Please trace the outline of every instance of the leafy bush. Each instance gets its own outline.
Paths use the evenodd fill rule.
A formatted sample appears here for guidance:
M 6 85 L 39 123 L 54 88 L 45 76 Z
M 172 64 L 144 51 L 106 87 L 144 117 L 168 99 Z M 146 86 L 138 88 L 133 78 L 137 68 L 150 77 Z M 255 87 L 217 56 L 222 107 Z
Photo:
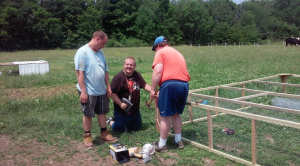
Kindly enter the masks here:
M 137 47 L 148 46 L 148 44 L 143 41 L 139 39 L 133 38 L 128 38 L 128 40 L 125 36 L 124 38 L 122 38 L 120 42 L 127 47 Z
M 106 45 L 108 47 L 124 47 L 124 45 L 115 39 L 109 39 Z

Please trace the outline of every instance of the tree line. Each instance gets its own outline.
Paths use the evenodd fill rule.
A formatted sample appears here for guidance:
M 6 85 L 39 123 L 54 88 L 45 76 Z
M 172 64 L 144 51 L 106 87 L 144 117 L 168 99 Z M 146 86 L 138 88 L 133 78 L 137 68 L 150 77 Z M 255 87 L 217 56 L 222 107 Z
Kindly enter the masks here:
M 89 41 L 93 32 L 97 30 L 102 30 L 108 34 L 109 38 L 107 46 L 119 47 L 144 46 L 151 46 L 156 37 L 162 35 L 166 36 L 171 42 L 174 45 L 182 44 L 205 45 L 209 43 L 228 43 L 226 44 L 262 42 L 265 40 L 280 40 L 290 36 L 298 37 L 300 24 L 300 0 L 250 0 L 237 4 L 230 0 L 114 0 L 0 0 L 0 50 L 6 51 L 36 49 L 65 49 L 78 48 Z

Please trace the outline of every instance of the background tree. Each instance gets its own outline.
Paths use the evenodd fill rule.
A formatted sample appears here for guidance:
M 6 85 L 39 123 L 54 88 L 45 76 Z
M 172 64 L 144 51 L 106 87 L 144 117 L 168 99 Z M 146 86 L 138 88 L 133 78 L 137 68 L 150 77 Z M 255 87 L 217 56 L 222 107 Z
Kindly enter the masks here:
M 137 18 L 136 18 L 134 26 L 132 27 L 133 29 L 136 33 L 136 37 L 148 43 L 152 43 L 153 41 L 154 40 L 150 37 L 153 37 L 157 35 L 156 30 L 156 21 L 157 17 L 155 13 L 157 8 L 158 8 L 158 4 L 154 2 L 151 0 L 145 0 L 143 4 L 139 7 L 137 14 Z
M 85 11 L 88 6 L 87 5 L 88 3 L 84 0 L 71 0 L 73 1 L 65 0 L 40 0 L 40 3 L 41 7 L 45 8 L 50 14 L 51 12 L 51 17 L 60 19 L 63 34 L 64 35 L 60 37 L 64 40 L 63 41 L 62 45 L 66 48 L 76 48 L 80 42 L 78 34 L 77 34 L 79 22 L 78 24 L 78 17 Z
M 138 9 L 141 4 L 139 0 L 131 1 L 133 0 L 111 0 L 109 5 L 108 8 L 109 11 L 103 21 L 104 22 L 103 24 L 104 28 L 108 34 L 111 34 L 113 38 L 115 38 L 119 40 L 123 38 L 124 37 L 126 38 L 132 36 L 133 38 L 136 34 L 133 30 L 132 25 L 133 27 L 137 16 Z
M 12 29 L 16 29 L 18 27 L 13 27 L 11 24 L 15 22 L 16 24 L 17 22 L 16 18 L 18 18 L 18 14 L 17 4 L 14 2 L 5 1 L 0 3 L 0 17 L 1 15 L 0 22 L 0 29 L 1 27 L 0 34 L 0 38 L 1 48 L 4 49 L 9 50 L 13 49 L 11 43 L 12 45 Z
M 212 18 L 209 16 L 208 12 L 205 7 L 198 2 L 196 1 L 182 1 L 178 3 L 177 12 L 178 23 L 179 23 L 181 31 L 183 32 L 183 38 L 185 42 L 189 44 L 202 43 L 207 41 L 208 39 L 208 35 L 213 24 Z
M 108 46 L 142 46 L 153 45 L 153 40 L 158 36 L 163 35 L 169 38 L 170 42 L 175 45 L 183 43 L 193 44 L 222 43 L 234 44 L 240 42 L 249 43 L 260 42 L 266 39 L 281 40 L 287 37 L 299 37 L 300 19 L 300 0 L 265 0 L 257 1 L 255 0 L 245 1 L 238 5 L 230 0 L 137 0 L 50 0 L 0 0 L 0 50 L 42 49 L 65 48 L 77 48 L 90 40 L 91 33 L 100 29 L 107 33 L 109 37 Z
M 272 13 L 280 20 L 288 23 L 289 25 L 294 24 L 299 27 L 300 25 L 300 16 L 299 18 L 300 12 L 300 0 L 278 0 L 274 1 L 274 9 L 276 12 Z
M 180 28 L 180 26 L 178 22 L 177 17 L 175 12 L 176 8 L 175 4 L 170 3 L 170 1 L 168 0 L 163 0 L 160 4 L 160 5 L 157 12 L 155 13 L 159 13 L 157 15 L 158 19 L 155 20 L 159 21 L 156 23 L 157 27 L 157 32 L 155 38 L 153 38 L 153 40 L 158 36 L 163 35 L 167 37 L 170 40 L 171 44 L 179 44 L 183 42 L 182 39 L 182 32 Z
M 240 29 L 242 24 L 238 24 L 238 18 L 242 17 L 238 14 L 238 10 L 239 12 L 237 5 L 230 0 L 211 0 L 206 3 L 209 13 L 209 15 L 213 17 L 214 21 L 214 26 L 212 30 L 211 37 L 211 41 L 213 42 L 222 43 L 233 44 L 239 42 L 244 39 L 244 31 Z
M 272 39 L 273 38 L 271 29 L 269 29 L 270 25 L 272 24 L 271 20 L 273 20 L 271 18 L 273 14 L 273 10 L 272 5 L 275 3 L 272 1 L 256 1 L 252 2 L 248 1 L 250 2 L 245 2 L 240 5 L 239 4 L 239 8 L 238 13 L 242 13 L 241 14 L 238 20 L 238 21 L 244 25 L 248 25 L 247 22 L 249 22 L 249 24 L 253 24 L 253 21 L 255 24 L 247 31 L 256 30 L 258 34 L 259 33 L 260 38 L 264 40 L 268 38 L 268 39 Z M 254 25 L 257 28 L 252 29 Z
M 226 22 L 230 25 L 233 25 L 235 22 L 235 11 L 237 7 L 237 5 L 230 0 L 209 0 L 206 5 L 207 5 L 208 9 L 209 15 L 212 16 L 216 24 Z
M 59 19 L 51 18 L 49 13 L 43 8 L 42 8 L 35 3 L 25 0 L 24 1 L 14 2 L 8 1 L 1 3 L 3 19 L 5 24 L 1 28 L 3 38 L 1 38 L 1 42 L 3 45 L 3 49 L 8 50 L 36 49 L 55 48 L 60 47 L 62 42 L 59 38 L 61 34 L 61 27 L 59 24 Z

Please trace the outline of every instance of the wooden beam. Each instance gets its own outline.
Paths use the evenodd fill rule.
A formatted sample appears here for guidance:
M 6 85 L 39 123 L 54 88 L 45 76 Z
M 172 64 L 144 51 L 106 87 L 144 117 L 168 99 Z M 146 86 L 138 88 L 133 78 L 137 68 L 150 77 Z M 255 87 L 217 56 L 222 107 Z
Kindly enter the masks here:
M 160 113 L 156 100 L 155 103 L 155 127 L 157 132 L 160 133 L 160 127 L 161 121 L 160 117 Z
M 193 122 L 193 115 L 192 110 L 192 106 L 188 106 L 189 112 L 189 118 L 190 122 Z M 191 101 L 191 95 L 188 95 L 188 101 Z
M 273 76 L 265 77 L 252 80 L 240 82 L 227 84 L 223 85 L 210 87 L 204 88 L 199 89 L 189 90 L 189 92 L 198 92 L 202 91 L 215 89 L 220 87 L 221 86 L 234 86 L 244 84 L 250 83 L 254 81 L 255 80 L 259 81 L 260 79 L 260 81 L 270 79 L 279 77 L 277 76 L 279 75 L 275 75 Z
M 291 121 L 274 118 L 269 117 L 265 116 L 258 115 L 256 114 L 252 114 L 250 113 L 233 110 L 228 109 L 224 108 L 216 107 L 208 105 L 200 104 L 199 105 L 194 103 L 195 102 L 190 102 L 192 103 L 187 103 L 187 105 L 190 104 L 195 107 L 201 108 L 203 109 L 222 112 L 228 114 L 234 115 L 246 118 L 257 120 L 266 122 L 280 125 L 295 128 L 300 129 L 300 123 Z
M 286 75 L 296 77 L 300 77 L 300 75 L 293 74 L 283 73 L 281 74 L 275 75 L 261 78 L 245 81 L 234 83 L 227 84 L 216 86 L 204 88 L 189 90 L 189 92 L 198 92 L 208 90 L 217 89 L 215 88 L 220 88 L 222 86 L 233 86 L 245 84 L 253 82 L 261 83 L 270 82 L 268 81 L 264 81 L 262 80 L 266 80 L 274 78 L 277 78 L 281 76 L 279 75 Z
M 288 78 L 292 75 L 280 74 L 279 76 L 281 80 L 282 83 L 286 83 Z M 286 93 L 286 86 L 282 86 L 283 88 L 283 93 Z
M 193 123 L 194 122 L 204 121 L 207 120 L 207 117 L 201 117 L 203 118 L 193 119 Z M 238 111 L 239 111 L 251 108 L 253 107 L 244 107 L 246 108 L 241 108 L 235 110 Z M 221 113 L 217 115 L 212 115 L 212 119 L 213 118 L 220 115 L 221 116 L 222 115 L 226 115 L 226 113 Z M 182 124 L 192 123 L 189 121 L 185 121 L 187 122 L 182 122 Z
M 250 106 L 260 108 L 272 110 L 284 112 L 295 114 L 296 114 L 300 115 L 300 110 L 291 109 L 287 108 L 273 106 L 261 104 L 253 103 L 252 102 L 240 101 L 232 99 L 223 98 L 212 96 L 200 94 L 194 93 L 189 93 L 190 95 L 199 97 L 211 99 L 215 100 L 218 99 L 220 101 L 225 101 L 231 103 L 237 104 Z
M 269 95 L 283 97 L 291 98 L 300 99 L 300 95 L 296 95 L 290 94 L 282 93 L 267 91 L 257 90 L 251 89 L 247 89 L 235 87 L 223 86 L 221 86 L 220 89 L 227 89 L 241 91 L 249 92 L 254 93 L 269 93 Z
M 270 94 L 268 93 L 260 93 L 258 94 L 245 96 L 243 97 L 235 98 L 232 100 L 244 100 L 258 97 L 262 96 L 266 96 Z
M 257 164 L 253 165 L 252 162 L 250 162 L 246 160 L 233 156 L 229 154 L 227 154 L 221 151 L 214 149 L 210 149 L 210 148 L 206 146 L 190 140 L 183 137 L 182 138 L 183 141 L 188 143 L 192 145 L 193 146 L 203 149 L 207 150 L 211 152 L 220 156 L 222 156 L 230 160 L 235 161 L 242 164 L 250 166 L 261 166 Z M 168 134 L 173 137 L 175 136 L 175 135 L 171 133 Z
M 218 88 L 216 88 L 215 91 L 215 96 L 218 97 Z M 218 100 L 215 100 L 215 106 L 218 106 Z M 216 112 L 216 115 L 218 115 L 218 112 Z
M 300 77 L 300 75 L 294 74 L 291 75 L 294 77 Z
M 211 111 L 209 110 L 207 110 L 207 119 L 208 133 L 208 144 L 210 149 L 213 149 L 213 139 L 212 124 L 212 120 Z
M 207 119 L 207 117 L 201 117 L 203 118 L 193 119 L 193 122 L 206 121 Z M 212 115 L 211 117 L 213 118 L 220 115 L 220 116 L 223 115 L 227 115 L 225 113 L 221 113 L 217 115 Z M 184 121 L 186 122 L 182 122 L 182 124 L 187 124 L 192 122 L 189 121 Z
M 257 144 L 257 138 L 256 140 L 257 136 L 256 124 L 256 120 L 252 119 L 251 122 L 251 143 L 252 159 L 252 163 L 254 166 L 257 162 L 257 147 L 256 142 Z
M 245 95 L 245 91 L 243 90 L 242 91 L 242 97 L 246 96 Z M 242 84 L 242 89 L 246 89 L 245 88 L 245 84 Z M 243 108 L 246 106 L 242 105 L 242 109 Z M 243 101 L 244 101 L 244 100 L 243 99 Z
M 276 85 L 283 86 L 296 87 L 300 88 L 300 85 L 299 84 L 295 84 L 283 83 L 275 82 L 267 81 L 253 80 L 254 83 L 258 83 L 267 84 Z

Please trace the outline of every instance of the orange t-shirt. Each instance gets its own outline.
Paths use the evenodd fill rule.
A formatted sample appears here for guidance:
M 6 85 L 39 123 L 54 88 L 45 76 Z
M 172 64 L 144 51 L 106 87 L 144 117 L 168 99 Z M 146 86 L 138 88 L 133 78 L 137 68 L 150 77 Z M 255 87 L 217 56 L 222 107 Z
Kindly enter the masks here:
M 163 64 L 163 68 L 162 77 L 160 81 L 159 86 L 165 81 L 170 80 L 177 80 L 184 81 L 188 82 L 190 80 L 190 76 L 188 72 L 186 62 L 182 54 L 173 48 L 169 46 L 166 46 L 156 52 L 152 66 L 153 70 L 155 66 L 155 65 L 161 63 Z

